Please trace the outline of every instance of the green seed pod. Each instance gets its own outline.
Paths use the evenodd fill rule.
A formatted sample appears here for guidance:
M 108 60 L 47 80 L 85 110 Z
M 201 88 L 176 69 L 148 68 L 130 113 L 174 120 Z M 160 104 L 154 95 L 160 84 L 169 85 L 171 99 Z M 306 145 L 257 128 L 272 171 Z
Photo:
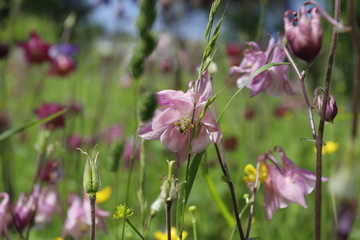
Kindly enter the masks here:
M 79 149 L 81 152 L 87 156 L 84 170 L 83 181 L 83 186 L 86 193 L 90 196 L 95 196 L 96 194 L 99 190 L 101 186 L 100 176 L 99 176 L 97 164 L 97 159 L 98 153 L 96 154 L 94 158 L 92 158 L 85 152 L 84 152 L 80 149 Z
M 142 122 L 145 122 L 153 117 L 155 111 L 157 107 L 158 101 L 156 92 L 150 92 L 145 95 L 142 106 L 140 110 L 140 118 Z

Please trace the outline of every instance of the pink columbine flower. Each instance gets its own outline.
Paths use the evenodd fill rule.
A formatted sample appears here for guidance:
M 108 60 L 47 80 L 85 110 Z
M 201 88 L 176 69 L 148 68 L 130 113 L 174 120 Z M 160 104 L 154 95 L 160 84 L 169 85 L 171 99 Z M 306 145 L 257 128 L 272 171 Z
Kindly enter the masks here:
M 191 146 L 191 154 L 199 153 L 207 148 L 211 142 L 219 142 L 222 134 L 218 125 L 211 111 L 208 110 L 200 122 L 198 120 L 207 100 L 213 96 L 210 78 L 207 71 L 199 81 L 191 84 L 187 92 L 171 90 L 164 90 L 157 93 L 158 99 L 158 104 L 163 107 L 156 110 L 152 119 L 140 125 L 137 134 L 141 137 L 148 140 L 160 140 L 164 146 L 171 151 L 176 153 L 178 160 L 178 165 L 186 161 Z M 198 94 L 195 93 L 195 85 L 199 82 Z M 193 138 L 190 145 L 190 133 L 195 133 Z M 196 94 L 196 107 L 194 104 Z M 193 112 L 194 114 L 193 121 L 192 120 Z
M 276 148 L 280 152 L 280 156 L 283 164 L 282 168 L 278 163 L 274 157 L 269 158 L 273 164 L 265 162 L 265 158 L 259 158 L 265 165 L 268 171 L 268 176 L 265 182 L 264 193 L 264 208 L 266 217 L 269 221 L 274 215 L 275 211 L 279 208 L 286 208 L 291 202 L 296 203 L 306 208 L 307 206 L 305 197 L 313 191 L 315 187 L 316 176 L 313 172 L 299 168 L 286 156 L 284 150 L 280 148 Z M 327 178 L 322 178 L 322 181 L 327 181 Z
M 32 194 L 29 196 L 26 195 L 26 193 L 22 193 L 19 198 L 13 210 L 13 221 L 18 231 L 21 232 L 31 223 L 35 216 L 36 212 L 36 205 L 40 190 L 40 187 L 37 185 L 35 185 Z
M 34 113 L 39 117 L 37 118 L 42 119 L 50 116 L 64 109 L 64 107 L 57 103 L 43 103 L 41 106 L 34 110 Z M 44 124 L 43 123 L 44 128 L 52 130 L 51 129 L 61 128 L 64 127 L 65 123 L 65 119 L 64 114 L 61 114 L 61 115 Z
M 253 74 L 260 68 L 268 63 L 277 62 L 283 62 L 285 58 L 285 53 L 280 47 L 276 47 L 274 38 L 271 37 L 266 51 L 265 52 L 261 50 L 257 43 L 253 42 L 249 42 L 246 44 L 250 47 L 244 51 L 244 58 L 239 66 L 234 66 L 230 68 L 230 75 L 241 75 L 237 80 L 238 87 L 243 86 L 252 74 Z M 271 95 L 279 95 L 284 92 L 288 94 L 293 94 L 293 91 L 289 83 L 289 68 L 287 65 L 273 67 L 265 71 L 253 78 L 251 82 L 246 85 L 251 91 L 251 96 L 254 96 L 262 92 L 267 91 Z
M 36 64 L 42 63 L 48 61 L 50 61 L 50 58 L 48 54 L 48 51 L 51 46 L 51 44 L 42 41 L 39 35 L 35 32 L 31 32 L 30 35 L 30 39 L 25 43 L 21 43 L 20 46 L 24 49 L 26 57 L 29 63 L 38 63 Z
M 8 240 L 10 239 L 8 233 L 8 229 L 11 222 L 11 216 L 9 212 L 10 207 L 9 202 L 9 196 L 7 193 L 3 192 L 1 193 L 0 194 L 0 198 L 2 198 L 1 202 L 0 203 L 0 237 L 3 236 Z
M 52 220 L 52 216 L 54 212 L 60 213 L 60 209 L 58 205 L 58 194 L 56 189 L 54 185 L 50 185 L 47 187 L 41 188 L 37 201 L 37 209 L 35 218 L 35 222 L 38 223 L 47 223 L 51 221 Z
M 307 12 L 304 5 L 300 8 L 299 17 L 297 19 L 297 13 L 293 11 L 286 11 L 284 15 L 284 21 L 285 35 L 288 41 L 289 48 L 293 54 L 303 60 L 308 62 L 312 62 L 319 53 L 321 49 L 322 43 L 322 31 L 320 15 L 317 8 L 313 8 L 308 11 L 311 13 L 311 19 L 309 19 Z M 291 20 L 289 20 L 289 15 L 293 15 L 295 17 Z M 299 20 L 298 24 L 296 25 L 293 24 Z
M 69 235 L 76 240 L 81 238 L 88 233 L 91 223 L 90 207 L 90 203 L 87 198 L 81 199 L 78 195 L 73 194 L 69 198 L 70 207 L 67 212 L 67 217 L 63 226 L 63 230 L 62 234 L 63 238 Z M 98 228 L 106 233 L 106 227 L 105 223 L 104 218 L 111 214 L 96 207 L 95 212 L 95 223 Z

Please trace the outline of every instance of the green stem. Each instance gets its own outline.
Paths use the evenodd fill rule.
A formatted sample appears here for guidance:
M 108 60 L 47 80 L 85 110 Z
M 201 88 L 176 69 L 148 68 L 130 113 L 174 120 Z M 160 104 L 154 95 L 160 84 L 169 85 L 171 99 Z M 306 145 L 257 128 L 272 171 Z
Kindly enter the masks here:
M 130 220 L 126 218 L 125 220 L 127 224 L 128 222 L 128 224 L 135 232 L 142 240 L 145 240 L 144 236 L 140 233 L 137 229 L 130 221 Z
M 227 208 L 225 204 L 221 199 L 217 192 L 213 182 L 209 175 L 208 174 L 204 174 L 204 176 L 203 176 L 207 185 L 209 191 L 215 202 L 221 213 L 230 227 L 232 227 L 236 225 L 235 219 L 233 217 Z

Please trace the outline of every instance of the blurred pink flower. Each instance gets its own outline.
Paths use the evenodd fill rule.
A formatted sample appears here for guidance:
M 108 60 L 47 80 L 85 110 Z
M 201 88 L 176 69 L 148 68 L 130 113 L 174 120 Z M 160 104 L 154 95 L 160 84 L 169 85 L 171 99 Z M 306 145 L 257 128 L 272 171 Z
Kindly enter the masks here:
M 47 187 L 41 188 L 37 201 L 37 209 L 35 218 L 35 222 L 38 223 L 47 223 L 51 221 L 53 213 L 56 212 L 60 213 L 60 210 L 58 202 L 58 194 L 54 185 L 50 185 Z
M 128 169 L 130 166 L 131 162 L 131 155 L 133 148 L 133 140 L 132 138 L 127 140 L 126 139 L 125 143 L 123 156 L 125 168 Z M 140 145 L 138 141 L 134 151 L 134 160 L 136 160 L 139 158 L 140 154 Z
M 287 37 L 289 47 L 292 53 L 299 58 L 308 62 L 312 62 L 314 58 L 318 55 L 321 49 L 322 43 L 322 32 L 321 21 L 319 13 L 317 8 L 313 8 L 309 10 L 309 14 L 310 12 L 312 17 L 310 20 L 304 5 L 300 8 L 299 17 L 297 17 L 297 13 L 293 11 L 286 11 L 283 18 L 284 22 L 285 33 L 286 39 Z M 289 15 L 293 15 L 295 17 L 291 20 L 289 20 Z M 298 24 L 296 25 L 293 24 L 299 20 Z
M 48 51 L 51 46 L 51 44 L 44 42 L 41 40 L 39 35 L 35 32 L 31 32 L 30 34 L 30 38 L 28 42 L 22 43 L 21 42 L 20 47 L 22 47 L 25 52 L 26 57 L 29 63 L 38 63 L 36 64 L 42 63 L 48 61 L 50 61 L 50 58 L 48 54 Z
M 78 51 L 79 49 L 78 47 L 72 44 L 69 44 L 65 43 L 67 44 L 63 44 L 53 45 L 49 50 L 49 55 L 52 63 L 48 72 L 51 75 L 61 76 L 65 76 L 74 71 L 76 67 L 74 57 Z
M 103 134 L 103 138 L 107 144 L 108 142 L 109 146 L 114 140 L 118 138 L 122 138 L 123 136 L 123 130 L 121 126 L 119 125 L 113 125 L 106 129 L 105 130 Z
M 238 87 L 243 86 L 252 74 L 253 74 L 259 69 L 268 63 L 279 62 L 283 62 L 285 58 L 285 52 L 280 48 L 275 46 L 275 40 L 271 37 L 266 51 L 265 52 L 261 50 L 257 43 L 253 42 L 249 42 L 246 44 L 250 47 L 244 51 L 244 58 L 239 66 L 234 66 L 230 68 L 230 75 L 236 76 L 240 76 L 237 80 Z M 293 94 L 293 91 L 289 83 L 289 67 L 285 65 L 270 68 L 253 78 L 251 82 L 246 85 L 251 91 L 251 96 L 254 96 L 262 92 L 267 91 L 271 95 L 279 95 L 284 92 L 288 94 Z
M 68 140 L 68 144 L 69 146 L 72 150 L 76 150 L 76 149 L 81 147 L 83 141 L 81 137 L 80 136 L 76 134 L 72 134 L 69 138 Z
M 28 198 L 26 194 L 27 193 L 21 193 L 21 194 L 13 210 L 13 222 L 15 225 L 18 231 L 21 232 L 32 222 L 35 216 L 36 210 L 37 197 L 39 196 L 40 187 L 37 185 L 35 185 L 32 193 Z
M 159 106 L 163 106 L 160 109 L 156 110 L 152 119 L 140 125 L 138 129 L 137 134 L 141 137 L 148 140 L 160 140 L 164 146 L 177 155 L 179 165 L 186 161 L 191 148 L 191 154 L 199 153 L 207 148 L 211 142 L 219 142 L 222 136 L 221 131 L 210 109 L 207 110 L 203 118 L 198 122 L 199 116 L 203 109 L 207 100 L 213 96 L 212 88 L 210 78 L 207 71 L 201 78 L 199 84 L 198 93 L 195 95 L 195 85 L 199 82 L 192 82 L 187 92 L 171 90 L 164 90 L 157 93 Z M 195 133 L 190 146 L 190 136 L 191 132 Z M 196 106 L 193 104 L 196 96 Z M 192 123 L 192 116 L 194 112 L 194 120 Z
M 313 172 L 296 167 L 294 163 L 286 156 L 283 149 L 278 148 L 283 165 L 283 168 L 279 165 L 275 158 L 271 158 L 272 165 L 265 161 L 265 158 L 258 158 L 265 163 L 268 172 L 268 176 L 265 182 L 264 193 L 264 208 L 266 217 L 269 221 L 274 215 L 275 211 L 279 208 L 286 208 L 291 202 L 296 203 L 306 208 L 307 206 L 305 196 L 313 191 L 315 187 L 316 176 Z M 327 181 L 327 178 L 322 178 L 322 181 Z
M 89 199 L 86 198 L 82 199 L 78 196 L 74 194 L 69 196 L 69 201 L 70 207 L 67 212 L 67 217 L 63 226 L 62 238 L 64 238 L 69 235 L 76 240 L 81 238 L 88 233 L 91 224 L 90 205 Z M 110 213 L 102 210 L 96 207 L 95 212 L 95 217 L 96 225 L 101 231 L 107 232 L 105 223 L 104 218 L 110 216 Z
M 47 183 L 54 184 L 63 179 L 63 167 L 60 162 L 59 160 L 47 160 L 42 168 L 43 169 L 39 169 L 38 176 L 38 178 L 42 181 Z
M 34 110 L 34 112 L 38 117 L 39 119 L 43 119 L 52 115 L 64 109 L 65 108 L 61 105 L 57 103 L 43 103 L 41 106 Z M 64 127 L 65 123 L 65 119 L 64 114 L 61 114 L 61 115 L 44 124 L 43 125 L 44 128 L 49 129 L 53 129 L 60 128 Z
M 1 236 L 5 237 L 5 239 L 9 240 L 8 229 L 11 222 L 11 216 L 9 212 L 10 207 L 9 202 L 9 196 L 7 193 L 3 192 L 1 193 L 0 194 L 0 198 L 2 198 L 2 200 L 0 203 L 0 238 Z

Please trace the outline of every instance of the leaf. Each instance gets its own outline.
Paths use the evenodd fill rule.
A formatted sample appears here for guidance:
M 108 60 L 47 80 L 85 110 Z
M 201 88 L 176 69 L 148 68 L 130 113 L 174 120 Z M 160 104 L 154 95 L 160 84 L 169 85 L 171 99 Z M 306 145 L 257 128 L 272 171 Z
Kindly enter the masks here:
M 223 115 L 227 109 L 230 104 L 233 100 L 240 92 L 243 88 L 251 82 L 253 78 L 265 71 L 272 67 L 284 65 L 290 65 L 290 63 L 284 62 L 274 62 L 276 63 L 271 63 L 267 64 L 260 68 L 253 74 L 241 85 L 237 91 L 231 98 L 224 108 L 224 109 L 217 119 L 218 124 L 219 123 Z
M 66 109 L 64 109 L 46 118 L 38 120 L 25 124 L 22 126 L 10 129 L 0 134 L 0 141 L 2 141 L 16 134 L 34 126 L 46 123 L 63 114 L 68 110 Z
M 178 226 L 180 234 L 182 231 L 183 219 L 187 201 L 191 191 L 197 172 L 199 168 L 202 157 L 205 151 L 204 151 L 195 155 L 189 168 L 187 175 L 187 179 L 181 187 L 179 200 L 177 204 L 176 215 L 176 222 Z

